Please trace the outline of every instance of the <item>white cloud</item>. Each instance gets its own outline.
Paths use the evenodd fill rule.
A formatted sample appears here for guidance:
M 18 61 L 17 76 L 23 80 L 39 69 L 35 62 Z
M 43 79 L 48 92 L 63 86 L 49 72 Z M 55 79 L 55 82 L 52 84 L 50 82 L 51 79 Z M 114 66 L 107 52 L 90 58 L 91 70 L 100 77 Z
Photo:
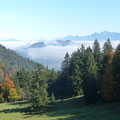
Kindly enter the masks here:
M 45 65 L 47 65 L 51 68 L 60 69 L 61 63 L 63 60 L 66 53 L 67 51 L 71 56 L 72 52 L 73 52 L 77 50 L 77 49 L 81 47 L 81 46 L 83 43 L 85 47 L 89 47 L 88 46 L 92 47 L 93 45 L 93 41 L 79 41 L 81 42 L 77 42 L 72 45 L 66 46 L 65 47 L 59 46 L 48 46 L 41 48 L 30 48 L 26 50 L 25 49 L 26 55 L 27 55 L 33 60 L 34 60 Z M 115 49 L 119 43 L 119 41 L 111 41 L 112 44 Z M 100 43 L 101 47 L 102 48 L 105 41 L 101 41 Z
M 83 43 L 85 47 L 90 46 L 92 47 L 93 45 L 93 41 L 82 41 L 76 42 L 71 45 L 65 46 L 66 47 L 58 46 L 48 46 L 40 48 L 26 48 L 30 45 L 30 41 L 29 43 L 27 42 L 23 42 L 19 41 L 15 42 L 15 41 L 13 42 L 9 42 L 5 41 L 0 43 L 2 44 L 8 48 L 15 50 L 18 50 L 20 54 L 21 54 L 30 58 L 31 59 L 36 61 L 45 65 L 47 65 L 51 68 L 60 69 L 61 62 L 62 62 L 67 51 L 70 54 L 75 51 L 79 48 L 80 48 Z M 117 46 L 120 42 L 119 39 L 118 41 L 111 41 L 112 44 L 115 49 Z M 100 42 L 101 48 L 102 48 L 105 41 L 100 41 L 99 44 Z M 24 49 L 25 48 L 27 49 Z

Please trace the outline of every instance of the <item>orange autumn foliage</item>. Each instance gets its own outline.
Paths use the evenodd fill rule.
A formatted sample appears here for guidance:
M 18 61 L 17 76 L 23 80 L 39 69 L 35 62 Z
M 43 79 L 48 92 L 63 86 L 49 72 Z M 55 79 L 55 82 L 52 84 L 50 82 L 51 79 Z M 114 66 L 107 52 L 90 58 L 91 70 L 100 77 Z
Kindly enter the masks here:
M 4 90 L 9 90 L 10 88 L 14 88 L 15 86 L 13 82 L 10 78 L 6 77 L 6 79 L 5 77 L 2 83 L 0 83 L 1 88 Z
M 114 55 L 113 52 L 110 52 L 108 62 L 106 66 L 106 69 L 103 79 L 101 91 L 103 97 L 106 102 L 113 101 L 116 99 L 116 95 L 115 88 L 116 81 L 114 77 L 113 78 L 112 67 L 112 63 L 111 65 L 112 61 Z
M 15 86 L 13 82 L 10 78 L 12 77 L 12 72 L 10 71 L 9 70 L 7 74 L 5 74 L 6 77 L 4 79 L 4 72 L 3 73 L 4 69 L 3 71 L 4 65 L 0 60 L 0 76 L 2 80 L 3 78 L 3 82 L 0 83 L 0 102 L 9 101 L 15 101 L 15 100 L 20 98 L 17 93 Z M 19 93 L 21 96 L 22 92 L 22 89 L 20 89 L 20 93 Z
M 113 52 L 110 52 L 109 55 L 108 63 L 112 63 L 112 61 L 114 54 Z
M 11 88 L 9 91 L 9 96 L 7 97 L 11 100 L 10 101 L 16 100 L 14 99 L 19 99 L 21 97 L 19 96 L 18 96 L 15 88 Z
M 17 94 L 15 86 L 13 82 L 10 78 L 6 77 L 6 79 L 5 77 L 2 83 L 0 83 L 1 94 L 0 92 L 0 101 L 1 101 L 5 98 L 3 98 L 5 91 L 8 91 L 9 94 L 5 97 L 9 99 L 9 101 L 14 101 L 20 98 L 21 97 L 17 95 L 19 94 Z

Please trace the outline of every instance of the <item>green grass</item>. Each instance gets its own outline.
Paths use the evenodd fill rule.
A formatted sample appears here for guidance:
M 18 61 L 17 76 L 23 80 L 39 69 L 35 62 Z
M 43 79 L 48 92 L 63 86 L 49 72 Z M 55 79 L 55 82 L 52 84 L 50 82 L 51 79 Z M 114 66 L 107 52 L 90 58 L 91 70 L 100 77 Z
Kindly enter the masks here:
M 26 102 L 5 103 L 0 104 L 0 120 L 120 120 L 120 102 L 114 103 L 105 104 L 95 103 L 97 104 L 87 106 L 85 105 L 82 97 L 78 97 L 74 98 L 61 100 L 58 100 L 54 106 L 48 106 L 48 107 L 35 112 L 31 111 L 28 106 L 30 105 Z

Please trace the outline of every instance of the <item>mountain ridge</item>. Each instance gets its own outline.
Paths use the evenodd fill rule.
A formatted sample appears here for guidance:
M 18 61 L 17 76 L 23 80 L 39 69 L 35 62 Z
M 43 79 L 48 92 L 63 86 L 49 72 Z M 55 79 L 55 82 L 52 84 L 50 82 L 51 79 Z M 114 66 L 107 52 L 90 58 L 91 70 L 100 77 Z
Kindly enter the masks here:
M 49 42 L 50 43 L 46 43 L 43 41 L 37 42 L 31 45 L 30 48 L 39 48 L 49 46 L 51 45 L 56 46 L 60 46 L 64 47 L 65 46 L 74 44 L 75 41 L 93 41 L 97 39 L 99 41 L 103 41 L 108 39 L 113 40 L 120 40 L 120 33 L 116 32 L 112 32 L 105 31 L 98 33 L 96 32 L 89 35 L 84 36 L 80 36 L 76 35 L 77 36 L 69 35 L 68 36 L 61 38 L 56 38 L 56 39 Z
M 77 36 L 69 35 L 68 36 L 61 38 L 57 38 L 56 40 L 60 39 L 63 40 L 69 39 L 72 40 L 90 40 L 94 41 L 96 39 L 101 40 L 105 40 L 109 38 L 111 40 L 120 40 L 120 33 L 118 32 L 112 32 L 105 31 L 98 33 L 96 32 L 89 35 L 83 36 L 75 35 Z

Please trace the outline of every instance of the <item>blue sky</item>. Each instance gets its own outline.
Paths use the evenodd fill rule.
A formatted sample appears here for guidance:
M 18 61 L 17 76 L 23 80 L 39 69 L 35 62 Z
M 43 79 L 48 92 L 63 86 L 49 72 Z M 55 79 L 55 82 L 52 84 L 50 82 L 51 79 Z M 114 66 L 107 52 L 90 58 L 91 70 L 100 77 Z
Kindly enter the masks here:
M 0 0 L 0 39 L 5 39 L 14 38 L 20 40 L 33 40 L 50 39 L 54 39 L 57 37 L 61 37 L 69 35 L 86 35 L 90 34 L 94 32 L 108 31 L 115 32 L 120 32 L 120 0 Z

